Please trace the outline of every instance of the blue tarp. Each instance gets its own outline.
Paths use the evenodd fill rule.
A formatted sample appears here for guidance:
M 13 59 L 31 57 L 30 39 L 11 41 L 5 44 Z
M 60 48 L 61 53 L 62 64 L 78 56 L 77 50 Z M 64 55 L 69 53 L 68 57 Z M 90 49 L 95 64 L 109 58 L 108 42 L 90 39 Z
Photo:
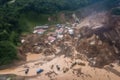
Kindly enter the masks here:
M 41 69 L 39 69 L 35 72 L 37 72 L 37 74 L 39 74 L 43 72 L 45 70 Z

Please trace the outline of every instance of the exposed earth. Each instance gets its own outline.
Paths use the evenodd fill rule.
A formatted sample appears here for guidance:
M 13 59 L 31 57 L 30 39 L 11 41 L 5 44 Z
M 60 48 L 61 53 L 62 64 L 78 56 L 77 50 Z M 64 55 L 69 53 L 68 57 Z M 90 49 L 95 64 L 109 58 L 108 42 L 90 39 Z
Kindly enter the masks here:
M 120 80 L 120 28 L 120 18 L 119 16 L 111 15 L 106 11 L 102 11 L 100 12 L 94 12 L 90 15 L 88 16 L 84 16 L 84 18 L 80 19 L 79 20 L 78 14 L 74 13 L 76 15 L 71 15 L 72 19 L 73 19 L 71 22 L 63 24 L 51 26 L 47 29 L 44 30 L 46 31 L 42 34 L 34 33 L 28 34 L 30 35 L 25 35 L 21 37 L 22 42 L 22 46 L 19 47 L 19 56 L 21 56 L 21 58 L 24 58 L 26 54 L 25 62 L 20 65 L 11 67 L 6 69 L 0 70 L 0 80 Z M 35 72 L 39 69 L 40 69 L 44 70 L 38 74 Z M 5 74 L 11 74 L 18 75 L 13 77 L 12 77 Z M 26 69 L 30 69 L 26 75 L 25 72 Z
M 112 67 L 108 65 L 103 68 L 103 69 L 92 67 L 89 66 L 87 61 L 83 61 L 79 59 L 75 60 L 71 60 L 70 58 L 64 58 L 64 56 L 63 55 L 55 58 L 53 57 L 55 56 L 51 56 L 47 58 L 46 57 L 42 56 L 39 54 L 33 54 L 29 53 L 28 56 L 27 60 L 30 61 L 32 60 L 32 62 L 29 62 L 24 65 L 21 65 L 16 68 L 7 69 L 3 70 L 0 71 L 0 74 L 15 74 L 19 76 L 23 76 L 23 78 L 19 79 L 19 77 L 16 79 L 14 80 L 24 80 L 22 79 L 29 80 L 119 80 L 120 78 L 120 68 L 116 63 L 112 64 L 114 67 Z M 41 72 L 43 73 L 37 75 L 36 72 L 37 68 L 38 70 L 39 68 L 44 70 L 44 72 Z M 30 71 L 29 72 L 26 76 L 25 71 L 25 65 L 28 66 Z M 57 64 L 60 68 L 60 70 L 57 69 Z M 1 78 L 0 76 L 1 80 L 5 80 L 6 79 L 2 79 L 2 76 Z M 73 65 L 76 61 L 77 64 Z M 51 61 L 46 61 L 48 59 Z M 52 60 L 49 59 L 53 58 L 52 59 Z M 45 60 L 43 59 L 45 58 Z

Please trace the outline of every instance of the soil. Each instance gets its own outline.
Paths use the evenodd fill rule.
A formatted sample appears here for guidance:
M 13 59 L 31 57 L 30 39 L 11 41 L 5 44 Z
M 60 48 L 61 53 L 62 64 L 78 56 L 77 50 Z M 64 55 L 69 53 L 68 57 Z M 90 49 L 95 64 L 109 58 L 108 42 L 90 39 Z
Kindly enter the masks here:
M 31 34 L 24 36 L 20 37 L 26 41 L 18 48 L 20 56 L 25 56 L 26 58 L 24 62 L 25 63 L 14 67 L 1 70 L 0 71 L 0 75 L 4 76 L 6 77 L 4 79 L 0 76 L 0 80 L 6 80 L 7 78 L 11 78 L 11 76 L 6 76 L 6 74 L 14 74 L 22 78 L 18 80 L 81 80 L 119 80 L 120 78 L 120 27 L 119 29 L 120 23 L 120 18 L 119 16 L 111 15 L 110 12 L 104 11 L 100 11 L 102 12 L 94 12 L 87 16 L 83 16 L 85 17 L 80 19 L 79 18 L 80 22 L 74 22 L 77 20 L 72 19 L 71 23 L 61 24 L 62 26 L 63 31 L 61 34 L 57 34 L 56 30 L 59 29 L 55 25 L 50 27 L 46 30 L 45 34 L 42 35 L 38 34 Z M 56 40 L 52 42 L 51 43 L 48 39 L 49 35 L 55 38 Z M 70 34 L 69 32 L 70 28 L 74 30 L 74 34 Z M 57 38 L 57 35 L 62 35 L 64 36 L 60 39 Z M 65 15 L 63 13 L 61 16 L 62 20 L 63 19 Z M 38 69 L 41 71 L 40 74 L 37 74 Z M 27 74 L 25 74 L 26 69 L 29 69 Z M 71 13 L 69 16 L 71 15 L 71 17 L 72 17 Z M 78 14 L 77 12 L 76 17 Z M 51 30 L 52 27 L 52 32 Z

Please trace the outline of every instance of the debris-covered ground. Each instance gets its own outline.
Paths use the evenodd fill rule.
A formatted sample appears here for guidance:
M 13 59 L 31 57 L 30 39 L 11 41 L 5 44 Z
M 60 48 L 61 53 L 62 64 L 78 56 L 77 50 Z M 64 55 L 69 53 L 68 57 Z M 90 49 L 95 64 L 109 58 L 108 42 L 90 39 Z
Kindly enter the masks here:
M 108 24 L 109 20 L 107 16 L 108 15 L 106 12 L 103 12 L 99 13 L 95 13 L 89 17 L 89 16 L 87 17 L 79 23 L 65 24 L 58 24 L 54 27 L 50 27 L 46 29 L 46 32 L 41 35 L 42 34 L 33 34 L 23 37 L 24 42 L 21 44 L 23 44 L 20 49 L 20 52 L 23 53 L 29 53 L 27 52 L 42 54 L 46 56 L 54 55 L 56 56 L 65 55 L 65 57 L 70 57 L 71 59 L 78 58 L 89 61 L 90 65 L 93 66 L 99 67 L 99 68 L 109 64 L 110 63 L 114 62 L 115 60 L 119 60 L 120 52 L 119 53 L 120 47 L 119 48 L 120 41 L 120 37 L 119 32 L 120 34 L 119 24 L 119 20 L 117 20 L 118 22 L 116 27 L 109 26 Z
M 41 29 L 41 26 L 34 29 L 32 34 L 23 36 L 21 37 L 21 41 L 22 45 L 19 49 L 19 53 L 22 54 L 26 54 L 27 56 L 26 60 L 27 62 L 23 65 L 17 67 L 17 68 L 5 70 L 0 71 L 0 74 L 14 74 L 22 76 L 29 76 L 24 79 L 29 80 L 78 80 L 82 79 L 89 80 L 119 80 L 120 78 L 120 66 L 119 68 L 120 62 L 120 20 L 119 16 L 111 16 L 106 12 L 101 12 L 99 13 L 94 13 L 91 15 L 79 20 L 75 14 L 72 15 L 73 18 L 75 22 L 63 24 L 59 24 L 45 28 L 44 29 L 44 25 Z M 24 73 L 27 67 L 29 70 L 27 74 Z M 40 73 L 36 72 L 37 69 L 40 69 Z

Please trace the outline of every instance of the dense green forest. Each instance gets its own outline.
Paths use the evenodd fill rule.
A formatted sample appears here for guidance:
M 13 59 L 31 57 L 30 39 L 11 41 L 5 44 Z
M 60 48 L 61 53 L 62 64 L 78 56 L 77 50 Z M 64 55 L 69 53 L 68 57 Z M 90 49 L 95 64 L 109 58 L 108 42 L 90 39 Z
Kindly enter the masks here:
M 17 48 L 16 48 L 19 44 L 20 40 L 19 39 L 22 33 L 28 31 L 29 26 L 22 26 L 26 23 L 22 22 L 24 19 L 24 15 L 28 15 L 30 17 L 32 17 L 33 16 L 27 14 L 29 13 L 38 14 L 46 14 L 46 15 L 58 13 L 58 12 L 66 10 L 71 11 L 73 11 L 95 3 L 104 0 L 0 0 L 0 65 L 7 64 L 11 62 L 15 59 L 17 59 Z M 113 13 L 119 14 L 120 10 L 117 8 L 116 10 L 115 8 Z M 116 0 L 110 0 L 110 3 L 112 3 Z M 44 16 L 42 19 L 43 20 L 44 20 Z M 21 17 L 22 15 L 23 17 Z M 41 16 L 39 17 L 41 18 Z
M 102 0 L 96 0 L 98 1 L 94 0 L 53 0 L 55 1 L 51 0 L 16 0 L 15 3 L 11 4 L 11 6 L 16 7 L 16 9 L 20 11 L 21 12 L 26 13 L 24 12 L 33 11 L 39 13 L 50 13 L 57 12 L 63 10 L 73 10 L 78 8 L 83 7 L 87 5 L 92 4 L 96 2 L 100 1 Z

